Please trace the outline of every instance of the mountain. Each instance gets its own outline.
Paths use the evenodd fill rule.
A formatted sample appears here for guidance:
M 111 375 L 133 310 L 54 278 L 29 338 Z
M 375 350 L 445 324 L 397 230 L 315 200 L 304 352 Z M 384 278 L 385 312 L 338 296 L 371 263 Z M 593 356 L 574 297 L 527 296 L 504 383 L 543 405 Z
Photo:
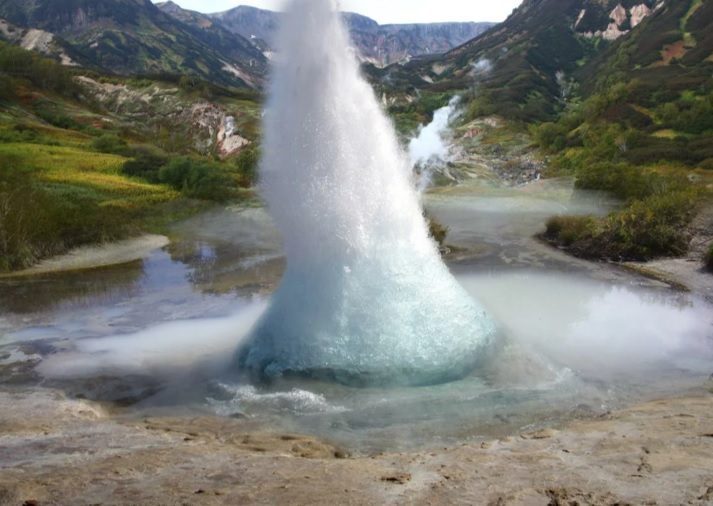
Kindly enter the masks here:
M 631 34 L 604 48 L 590 61 L 573 73 L 586 94 L 607 89 L 619 82 L 638 80 L 648 89 L 666 91 L 667 95 L 680 93 L 686 90 L 705 90 L 713 87 L 711 79 L 713 72 L 713 1 L 687 0 L 673 1 L 669 0 L 658 4 L 650 17 L 641 23 L 640 28 L 633 30 Z
M 272 49 L 271 45 L 274 35 L 277 30 L 279 19 L 279 13 L 271 11 L 248 6 L 239 6 L 228 11 L 210 14 L 210 17 L 221 23 L 225 28 L 250 40 L 261 50 L 269 55 Z
M 186 74 L 221 85 L 244 87 L 257 87 L 262 84 L 267 68 L 266 58 L 249 41 L 216 25 L 203 26 L 187 21 L 182 21 L 168 15 L 148 0 L 72 0 L 60 2 L 52 0 L 0 0 L 0 16 L 8 26 L 15 25 L 25 30 L 37 30 L 51 35 L 56 44 L 69 48 L 86 63 L 121 74 Z
M 443 53 L 473 38 L 494 25 L 494 23 L 449 23 L 380 25 L 370 18 L 354 13 L 344 13 L 344 19 L 361 59 L 380 66 L 407 60 L 416 55 L 431 53 Z M 259 48 L 269 54 L 280 18 L 280 13 L 247 6 L 239 6 L 228 11 L 207 15 L 229 30 L 251 40 Z M 170 1 L 159 5 L 167 13 L 178 19 L 188 20 L 188 15 Z M 205 22 L 194 17 L 193 22 Z
M 354 44 L 358 47 L 363 60 L 380 65 L 408 61 L 414 56 L 443 53 L 477 36 L 492 27 L 494 23 L 474 23 L 470 22 L 452 23 L 404 24 L 379 25 L 363 29 L 354 23 L 352 17 L 347 17 L 347 21 Z
M 503 23 L 446 53 L 443 57 L 434 59 L 419 59 L 400 69 L 390 67 L 385 71 L 371 71 L 372 78 L 378 81 L 388 77 L 415 87 L 432 87 L 462 89 L 477 87 L 483 96 L 484 113 L 497 113 L 510 118 L 526 121 L 540 121 L 554 118 L 572 83 L 574 73 L 583 67 L 604 49 L 637 28 L 649 17 L 660 12 L 671 0 L 550 0 L 525 0 Z
M 53 57 L 68 66 L 76 66 L 80 65 L 86 67 L 91 68 L 95 66 L 91 60 L 80 53 L 64 40 L 50 32 L 43 30 L 22 28 L 4 19 L 0 18 L 0 39 L 28 50 L 36 51 Z

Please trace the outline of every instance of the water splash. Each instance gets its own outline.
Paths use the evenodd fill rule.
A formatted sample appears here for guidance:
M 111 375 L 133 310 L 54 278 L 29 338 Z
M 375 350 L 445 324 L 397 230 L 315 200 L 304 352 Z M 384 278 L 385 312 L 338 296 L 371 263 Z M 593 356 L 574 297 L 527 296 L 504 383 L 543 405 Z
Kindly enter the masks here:
M 369 85 L 360 77 L 357 63 L 349 48 L 348 39 L 331 0 L 294 0 L 288 7 L 277 42 L 279 58 L 273 70 L 268 109 L 264 118 L 264 154 L 261 164 L 261 186 L 264 197 L 283 237 L 288 267 L 266 311 L 248 340 L 236 353 L 237 368 L 269 377 L 295 373 L 331 379 L 351 384 L 429 384 L 458 378 L 472 370 L 484 356 L 497 330 L 481 306 L 469 297 L 443 265 L 422 216 L 419 198 L 412 183 L 409 162 L 399 146 L 392 125 L 383 114 Z

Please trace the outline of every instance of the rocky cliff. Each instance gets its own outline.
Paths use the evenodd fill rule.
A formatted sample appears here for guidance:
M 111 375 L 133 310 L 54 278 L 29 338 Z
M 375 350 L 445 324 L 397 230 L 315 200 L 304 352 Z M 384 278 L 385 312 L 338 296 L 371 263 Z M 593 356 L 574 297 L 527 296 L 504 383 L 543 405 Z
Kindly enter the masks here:
M 445 52 L 471 39 L 491 27 L 495 23 L 441 23 L 425 24 L 381 25 L 368 17 L 353 13 L 344 13 L 344 19 L 360 58 L 380 66 L 407 60 L 416 55 Z M 231 10 L 209 15 L 231 31 L 251 40 L 259 48 L 269 55 L 280 17 L 279 13 L 247 6 L 239 6 Z M 173 16 L 185 19 L 186 15 L 177 10 L 175 4 L 168 3 L 160 5 L 164 11 Z

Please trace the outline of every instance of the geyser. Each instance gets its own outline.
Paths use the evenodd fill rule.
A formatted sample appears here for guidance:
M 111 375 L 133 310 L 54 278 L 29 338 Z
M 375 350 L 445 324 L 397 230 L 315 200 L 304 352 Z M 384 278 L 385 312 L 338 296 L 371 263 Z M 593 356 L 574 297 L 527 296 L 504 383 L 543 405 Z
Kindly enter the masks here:
M 384 115 L 369 85 L 362 78 L 337 13 L 331 0 L 293 0 L 288 7 L 278 39 L 267 110 L 265 114 L 261 185 L 262 193 L 281 232 L 287 259 L 287 269 L 266 310 L 246 341 L 236 352 L 237 368 L 269 378 L 289 374 L 325 378 L 355 385 L 384 384 L 420 385 L 454 380 L 470 372 L 484 357 L 496 334 L 496 326 L 479 304 L 472 300 L 446 269 L 428 232 L 406 156 L 399 147 L 392 125 Z

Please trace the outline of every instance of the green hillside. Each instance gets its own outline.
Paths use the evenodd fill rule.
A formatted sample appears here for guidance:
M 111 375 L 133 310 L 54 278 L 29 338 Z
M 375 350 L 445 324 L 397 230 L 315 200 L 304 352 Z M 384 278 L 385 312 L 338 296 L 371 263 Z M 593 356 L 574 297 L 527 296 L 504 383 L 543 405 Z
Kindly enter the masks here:
M 250 198 L 244 189 L 254 182 L 254 148 L 243 148 L 239 155 L 219 160 L 216 152 L 203 151 L 204 140 L 189 136 L 197 131 L 183 117 L 166 115 L 159 123 L 154 117 L 155 108 L 144 102 L 150 89 L 158 103 L 179 103 L 187 109 L 210 107 L 203 97 L 203 86 L 197 91 L 190 87 L 180 88 L 171 83 L 109 79 L 97 75 L 78 78 L 79 69 L 70 69 L 34 53 L 0 43 L 0 147 L 0 271 L 24 268 L 45 257 L 64 252 L 73 247 L 118 239 L 149 230 L 158 230 L 167 222 L 206 206 L 206 202 Z M 236 128 L 256 141 L 255 123 L 261 106 L 249 95 L 237 94 L 206 84 L 212 92 L 213 102 L 208 112 L 224 110 L 236 119 Z M 109 90 L 120 89 L 125 103 L 119 108 L 111 96 L 98 93 L 102 86 Z M 134 105 L 128 102 L 136 96 Z
M 22 28 L 40 29 L 57 36 L 61 45 L 68 47 L 79 63 L 125 75 L 148 74 L 161 74 L 188 75 L 224 86 L 257 88 L 262 84 L 267 70 L 267 59 L 248 40 L 218 27 L 207 30 L 175 20 L 163 12 L 149 0 L 77 0 L 58 2 L 51 0 L 40 0 L 29 2 L 14 0 L 0 0 L 0 17 Z
M 533 130 L 537 143 L 555 156 L 554 165 L 559 171 L 575 173 L 578 188 L 612 192 L 625 202 L 625 208 L 601 221 L 590 218 L 560 218 L 550 222 L 544 237 L 580 256 L 621 260 L 643 260 L 661 256 L 674 256 L 686 253 L 689 237 L 687 227 L 699 206 L 708 201 L 713 175 L 713 1 L 682 0 L 668 3 L 628 36 L 614 43 L 576 73 L 585 101 L 570 104 L 557 122 L 543 124 Z
M 527 131 L 549 164 L 548 175 L 575 175 L 577 188 L 612 193 L 621 200 L 622 209 L 603 219 L 556 217 L 549 224 L 543 238 L 577 255 L 593 259 L 640 260 L 685 254 L 690 240 L 689 225 L 702 205 L 707 207 L 713 179 L 713 2 L 709 0 L 668 0 L 664 2 L 568 0 L 526 0 L 505 22 L 443 56 L 415 60 L 406 65 L 378 69 L 367 65 L 365 72 L 381 96 L 388 97 L 388 109 L 402 133 L 412 133 L 419 123 L 427 123 L 433 111 L 446 103 L 451 95 L 460 94 L 466 112 L 455 126 L 469 125 L 483 118 L 496 117 L 512 131 Z

